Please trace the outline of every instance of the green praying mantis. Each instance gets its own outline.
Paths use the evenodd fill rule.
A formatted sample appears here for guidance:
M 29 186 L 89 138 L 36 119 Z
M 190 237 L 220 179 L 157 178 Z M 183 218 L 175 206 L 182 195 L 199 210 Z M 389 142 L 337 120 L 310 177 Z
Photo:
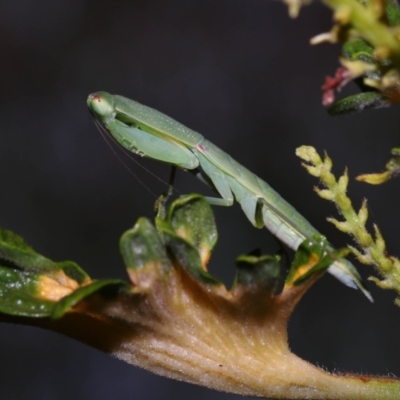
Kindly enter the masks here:
M 99 122 L 122 147 L 136 154 L 158 160 L 186 170 L 193 170 L 197 177 L 210 185 L 222 198 L 206 197 L 207 201 L 212 205 L 231 206 L 235 199 L 239 202 L 246 216 L 255 227 L 260 228 L 265 227 L 274 235 L 291 249 L 296 250 L 302 241 L 320 233 L 298 212 L 264 181 L 230 157 L 230 156 L 206 139 L 200 134 L 188 128 L 161 112 L 119 95 L 114 95 L 104 92 L 90 94 L 87 101 L 88 107 Z M 348 286 L 361 289 L 372 302 L 370 294 L 365 288 L 355 267 L 345 258 L 337 258 L 327 271 Z M 330 244 L 327 250 L 333 253 L 334 249 Z

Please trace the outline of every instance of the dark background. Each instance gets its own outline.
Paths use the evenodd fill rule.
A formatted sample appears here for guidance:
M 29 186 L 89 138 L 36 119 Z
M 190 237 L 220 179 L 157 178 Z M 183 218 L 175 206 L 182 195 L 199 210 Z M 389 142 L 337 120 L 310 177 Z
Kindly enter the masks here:
M 360 173 L 380 171 L 389 157 L 388 150 L 398 144 L 399 120 L 397 107 L 339 118 L 329 117 L 321 104 L 321 87 L 325 75 L 334 73 L 339 48 L 328 44 L 311 47 L 308 39 L 331 28 L 331 13 L 318 3 L 302 10 L 298 20 L 289 20 L 285 7 L 280 2 L 265 0 L 247 0 L 17 1 L 0 0 L 0 7 L 0 183 L 0 225 L 19 233 L 41 253 L 55 260 L 71 259 L 77 262 L 94 278 L 126 277 L 118 249 L 118 237 L 141 216 L 152 217 L 154 197 L 132 178 L 105 144 L 95 127 L 85 103 L 88 93 L 101 90 L 124 95 L 160 110 L 203 134 L 268 182 L 338 246 L 346 244 L 348 240 L 325 221 L 326 216 L 335 215 L 334 206 L 318 198 L 311 189 L 317 182 L 303 170 L 293 152 L 298 145 L 309 144 L 329 152 L 334 161 L 336 174 L 348 165 L 351 177 Z M 2 324 L 0 333 L 1 375 L 0 398 L 5 399 L 138 399 L 183 398 L 233 399 L 237 397 L 162 378 L 130 366 L 65 337 L 36 329 Z M 376 289 L 372 283 L 367 283 L 375 299 L 373 306 L 357 291 L 349 289 L 327 275 L 305 297 L 290 322 L 290 345 L 295 353 L 316 364 L 334 370 L 358 373 L 399 374 L 398 349 L 391 344 L 400 336 L 399 309 L 393 305 L 394 294 Z M 215 209 L 221 239 L 210 266 L 211 271 L 230 284 L 234 271 L 234 257 L 258 247 L 273 253 L 278 247 L 267 231 L 254 229 L 237 207 Z M 378 223 L 386 238 L 389 251 L 398 255 L 398 179 L 380 187 L 370 187 L 351 180 L 350 193 L 357 206 L 365 196 L 369 199 L 371 220 Z M 208 191 L 190 175 L 182 172 L 178 176 L 177 187 L 181 193 Z M 159 194 L 166 188 L 132 164 L 134 170 L 154 193 Z M 148 161 L 144 164 L 164 179 L 168 179 L 169 168 L 159 163 Z M 373 271 L 368 267 L 360 267 L 365 277 Z

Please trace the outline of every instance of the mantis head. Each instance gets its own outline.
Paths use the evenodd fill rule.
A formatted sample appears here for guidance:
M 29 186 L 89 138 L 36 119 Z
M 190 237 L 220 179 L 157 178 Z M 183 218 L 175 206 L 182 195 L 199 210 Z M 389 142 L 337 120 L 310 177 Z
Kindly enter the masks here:
M 91 112 L 101 121 L 105 121 L 111 117 L 115 116 L 115 104 L 114 96 L 108 93 L 104 92 L 96 92 L 89 95 L 87 100 L 87 104 Z

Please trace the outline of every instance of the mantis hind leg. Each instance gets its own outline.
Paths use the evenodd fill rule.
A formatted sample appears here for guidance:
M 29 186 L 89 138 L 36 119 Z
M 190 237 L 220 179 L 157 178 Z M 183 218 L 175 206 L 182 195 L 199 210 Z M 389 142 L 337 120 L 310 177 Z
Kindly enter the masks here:
M 223 206 L 230 206 L 233 204 L 234 200 L 233 194 L 226 178 L 223 174 L 215 173 L 210 176 L 210 178 L 217 191 L 221 196 L 221 198 L 211 197 L 205 197 L 208 203 L 212 205 Z
M 221 198 L 213 197 L 205 197 L 208 203 L 212 205 L 223 206 L 231 206 L 234 201 L 234 197 L 228 180 L 226 175 L 210 163 L 202 154 L 198 154 L 199 159 L 202 170 L 197 170 L 195 173 L 196 177 L 208 186 L 219 194 L 220 194 Z

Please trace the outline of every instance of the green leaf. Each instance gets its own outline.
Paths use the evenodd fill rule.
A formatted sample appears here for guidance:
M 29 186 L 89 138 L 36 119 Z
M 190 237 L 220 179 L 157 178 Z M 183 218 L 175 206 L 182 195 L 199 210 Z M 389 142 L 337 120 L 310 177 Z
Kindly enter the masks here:
M 53 302 L 53 308 L 51 314 L 51 319 L 58 319 L 65 315 L 66 312 L 68 311 L 79 302 L 89 296 L 97 292 L 101 291 L 105 292 L 106 288 L 110 293 L 111 289 L 113 292 L 113 296 L 117 295 L 120 290 L 127 289 L 131 286 L 127 282 L 117 279 L 107 279 L 105 280 L 94 281 L 90 284 L 82 287 L 76 290 L 69 295 L 63 298 L 55 304 Z
M 203 268 L 201 258 L 198 250 L 184 239 L 168 231 L 164 231 L 165 243 L 174 260 L 178 262 L 182 268 L 188 272 L 194 279 L 205 285 L 209 285 L 213 286 L 223 284 L 215 278 L 204 269 Z
M 72 261 L 63 261 L 57 263 L 57 267 L 64 271 L 65 274 L 69 277 L 74 280 L 79 284 L 82 284 L 85 280 L 89 279 L 89 277 L 83 269 L 79 267 L 79 265 Z
M 147 219 L 143 218 L 139 219 L 134 228 L 124 233 L 120 241 L 120 250 L 131 279 L 136 285 L 141 286 L 140 272 L 146 269 L 150 270 L 155 265 L 160 265 L 167 273 L 171 267 L 171 261 L 176 262 L 195 279 L 206 285 L 222 284 L 205 270 L 205 259 L 208 259 L 209 254 L 216 242 L 217 236 L 215 224 L 211 208 L 204 198 L 199 195 L 189 195 L 181 197 L 172 203 L 168 209 L 166 216 L 158 214 L 156 218 L 157 231 Z
M 328 113 L 333 116 L 341 115 L 361 111 L 365 109 L 374 108 L 380 108 L 389 106 L 391 104 L 389 100 L 384 97 L 380 92 L 374 91 L 365 92 L 347 97 L 336 102 L 328 109 Z
M 140 218 L 137 222 L 134 227 L 123 234 L 120 240 L 120 250 L 125 264 L 128 269 L 137 270 L 145 269 L 148 265 L 155 262 L 159 263 L 165 267 L 167 272 L 171 266 L 163 244 L 160 239 L 158 232 L 151 223 L 150 221 L 145 218 Z
M 386 12 L 386 16 L 388 20 L 390 26 L 395 26 L 400 25 L 400 6 L 398 2 L 398 0 L 387 0 L 385 1 L 386 7 L 385 6 Z
M 196 194 L 182 196 L 173 202 L 169 208 L 166 219 L 157 218 L 156 221 L 160 234 L 169 253 L 193 278 L 205 285 L 221 285 L 221 282 L 216 279 L 206 271 L 206 267 L 211 251 L 215 245 L 218 237 L 214 218 L 212 210 L 210 206 L 203 196 Z
M 302 242 L 297 250 L 292 264 L 286 279 L 285 281 L 285 285 L 290 286 L 296 286 L 303 283 L 316 273 L 328 268 L 336 258 L 343 256 L 342 251 L 331 252 L 327 253 L 328 244 L 325 237 L 316 234 L 313 239 L 307 239 Z
M 49 301 L 37 298 L 37 286 L 39 277 L 37 275 L 10 268 L 10 266 L 5 263 L 0 261 L 0 312 L 11 315 L 35 317 L 42 317 L 50 315 L 54 306 L 54 302 Z
M 280 275 L 280 257 L 276 256 L 264 255 L 260 256 L 252 254 L 238 256 L 236 260 L 236 265 L 237 271 L 233 287 L 233 289 L 239 286 L 247 292 L 257 292 L 272 293 L 275 291 Z
M 22 237 L 10 231 L 6 230 L 0 228 L 0 259 L 9 261 L 23 270 L 40 272 L 51 271 L 53 270 L 55 266 L 53 262 L 35 252 L 32 247 L 29 246 Z
M 378 62 L 376 60 L 374 57 L 374 48 L 363 40 L 364 39 L 357 39 L 351 40 L 345 43 L 342 47 L 342 52 L 345 57 L 349 60 L 353 61 L 360 60 L 365 62 L 374 64 Z
M 201 195 L 195 194 L 191 194 L 186 196 L 182 196 L 173 202 L 168 212 L 168 221 L 171 225 L 174 231 L 194 247 L 202 254 L 207 254 L 211 252 L 217 242 L 218 236 L 214 216 L 210 205 Z
M 122 280 L 103 280 L 90 283 L 90 278 L 77 264 L 71 261 L 55 262 L 37 253 L 19 236 L 8 230 L 0 229 L 0 312 L 11 315 L 30 317 L 47 317 L 60 318 L 72 307 L 86 297 L 100 290 L 104 291 L 106 287 L 127 286 Z

